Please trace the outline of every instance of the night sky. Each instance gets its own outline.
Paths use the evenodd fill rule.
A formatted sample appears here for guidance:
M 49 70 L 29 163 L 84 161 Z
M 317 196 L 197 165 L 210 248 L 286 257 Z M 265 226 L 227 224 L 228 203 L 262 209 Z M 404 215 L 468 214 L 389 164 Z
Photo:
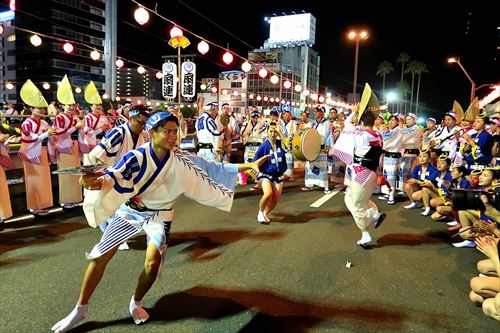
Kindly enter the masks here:
M 325 5 L 326 0 L 301 2 L 293 1 L 254 1 L 250 2 L 234 1 L 219 2 L 179 1 L 158 1 L 140 0 L 144 4 L 153 9 L 158 2 L 157 10 L 162 15 L 184 27 L 220 45 L 229 44 L 230 49 L 245 57 L 250 47 L 259 48 L 268 37 L 268 25 L 263 18 L 274 14 L 308 11 L 316 17 L 316 41 L 314 48 L 321 56 L 320 86 L 345 94 L 352 91 L 355 45 L 345 37 L 350 28 L 367 28 L 371 37 L 360 45 L 358 76 L 358 93 L 366 81 L 381 95 L 382 79 L 375 75 L 378 64 L 384 60 L 391 61 L 395 70 L 387 76 L 386 89 L 393 87 L 400 77 L 401 65 L 395 61 L 402 50 L 407 52 L 412 58 L 427 64 L 430 73 L 422 76 L 420 100 L 429 108 L 428 112 L 436 116 L 450 109 L 455 98 L 464 106 L 468 106 L 471 85 L 457 64 L 447 64 L 446 59 L 451 56 L 460 56 L 462 63 L 478 86 L 485 83 L 493 83 L 500 81 L 500 68 L 498 64 L 500 33 L 500 20 L 491 8 L 466 8 L 454 3 L 447 11 L 420 4 L 408 10 L 387 5 L 362 5 L 360 1 L 350 5 L 338 2 Z M 131 0 L 119 0 L 118 55 L 155 67 L 160 69 L 161 55 L 172 55 L 177 53 L 166 42 L 171 25 L 154 16 L 145 26 L 140 27 L 133 18 L 133 12 L 136 7 Z M 220 70 L 239 69 L 241 62 L 234 62 L 232 66 L 222 66 L 221 51 L 212 47 L 207 55 L 197 57 L 198 77 L 216 77 Z M 192 45 L 182 52 L 196 53 L 197 38 L 191 38 Z M 222 30 L 198 14 L 194 10 L 231 32 L 233 36 Z M 481 89 L 476 94 L 483 96 L 488 93 L 488 89 Z M 406 82 L 411 83 L 409 74 Z

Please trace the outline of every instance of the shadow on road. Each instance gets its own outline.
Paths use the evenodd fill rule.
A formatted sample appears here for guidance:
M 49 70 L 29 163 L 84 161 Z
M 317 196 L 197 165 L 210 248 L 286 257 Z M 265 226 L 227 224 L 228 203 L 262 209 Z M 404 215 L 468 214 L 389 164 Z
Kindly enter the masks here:
M 58 223 L 58 221 L 51 220 L 44 223 L 40 220 L 33 222 L 33 219 L 30 224 L 32 225 L 36 223 L 37 227 L 33 227 L 26 229 L 7 231 L 0 232 L 0 255 L 10 251 L 33 245 L 53 243 L 64 239 L 63 235 L 82 229 L 89 227 L 85 222 L 72 222 Z M 17 222 L 9 223 L 9 227 L 20 228 L 27 226 L 23 224 L 19 225 L 13 225 Z M 14 262 L 0 261 L 0 267 Z
M 239 241 L 243 239 L 270 240 L 278 239 L 284 237 L 287 231 L 283 230 L 258 231 L 236 230 L 225 230 L 221 231 L 182 232 L 171 233 L 169 247 L 173 247 L 185 243 L 193 243 L 181 251 L 189 253 L 191 261 L 205 261 L 214 259 L 221 255 L 221 252 L 213 251 L 219 248 Z M 128 243 L 132 249 L 142 250 L 146 250 L 146 240 L 144 236 L 140 236 L 132 239 Z
M 290 333 L 304 333 L 322 322 L 330 328 L 335 327 L 340 331 L 405 331 L 409 317 L 416 316 L 424 327 L 434 330 L 459 328 L 458 318 L 452 318 L 435 313 L 397 307 L 370 302 L 353 302 L 349 304 L 343 299 L 333 304 L 327 304 L 296 300 L 263 290 L 241 290 L 219 289 L 207 286 L 198 286 L 180 293 L 166 295 L 156 302 L 153 308 L 147 310 L 150 314 L 150 321 L 165 322 L 172 322 L 192 318 L 215 320 L 236 315 L 249 310 L 255 311 L 255 315 L 238 332 L 243 333 L 257 332 Z M 70 332 L 88 332 L 110 326 L 134 325 L 129 317 L 106 322 L 87 322 Z M 220 331 L 226 331 L 224 327 L 220 327 Z
M 286 214 L 271 214 L 270 217 L 273 223 L 306 223 L 314 219 L 341 217 L 347 216 L 351 216 L 350 211 L 330 211 L 324 210 L 322 211 L 308 211 L 302 212 L 296 215 Z
M 423 235 L 397 233 L 387 234 L 379 238 L 376 245 L 373 245 L 373 248 L 378 248 L 386 246 L 402 245 L 411 246 L 416 246 L 424 244 L 435 243 L 443 243 L 450 239 L 449 235 L 445 232 L 436 232 L 428 232 Z

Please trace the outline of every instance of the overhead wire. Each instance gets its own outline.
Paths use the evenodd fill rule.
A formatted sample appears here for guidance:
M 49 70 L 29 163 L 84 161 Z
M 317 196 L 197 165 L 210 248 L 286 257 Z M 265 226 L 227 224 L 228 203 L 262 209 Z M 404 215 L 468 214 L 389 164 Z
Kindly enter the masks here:
M 220 49 L 228 51 L 228 47 L 225 47 L 208 39 L 203 37 L 168 18 L 161 14 L 156 10 L 154 10 L 136 0 L 130 0 L 130 1 L 159 17 L 165 21 L 175 26 L 199 39 Z M 247 58 L 240 55 L 232 51 L 231 50 L 231 54 L 240 59 L 247 62 L 258 69 L 266 69 L 267 72 L 277 76 L 284 80 L 289 81 L 294 84 L 300 85 L 302 86 L 300 82 L 288 78 L 280 73 L 274 71 L 258 63 L 251 61 Z M 308 87 L 302 87 L 308 90 L 310 94 L 315 94 L 320 95 L 319 91 L 317 91 Z

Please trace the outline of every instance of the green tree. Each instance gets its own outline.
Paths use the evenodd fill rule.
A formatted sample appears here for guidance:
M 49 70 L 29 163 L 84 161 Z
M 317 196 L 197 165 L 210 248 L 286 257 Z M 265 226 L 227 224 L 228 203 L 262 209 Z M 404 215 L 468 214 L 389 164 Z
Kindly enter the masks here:
M 196 107 L 192 106 L 189 107 L 185 106 L 182 109 L 181 107 L 181 111 L 184 117 L 185 118 L 189 118 L 193 117 L 196 113 L 197 111 Z
M 405 81 L 399 81 L 401 82 L 397 82 L 396 87 L 397 93 L 400 98 L 399 97 L 398 108 L 398 112 L 403 110 L 403 107 L 406 102 L 407 95 L 410 93 L 410 88 L 409 84 Z
M 405 63 L 409 62 L 411 58 L 409 54 L 408 54 L 404 51 L 402 51 L 399 56 L 396 62 L 401 63 L 402 67 L 401 72 L 401 77 L 400 82 L 403 82 L 404 77 L 404 73 Z M 402 100 L 400 100 L 401 102 L 398 103 L 398 110 L 396 111 L 400 112 L 400 109 L 399 109 L 401 105 Z
M 415 60 L 411 60 L 413 61 L 409 62 L 408 66 L 405 71 L 405 73 L 410 73 L 411 75 L 411 95 L 409 105 L 409 112 L 411 112 L 413 103 L 413 101 L 414 93 L 413 95 L 414 87 L 415 76 L 417 72 L 419 64 L 419 62 Z M 406 109 L 405 108 L 405 113 L 407 113 Z
M 382 98 L 385 99 L 385 85 L 386 75 L 393 71 L 394 69 L 392 65 L 389 61 L 385 61 L 384 59 L 384 61 L 380 63 L 377 69 L 376 75 L 382 77 L 383 79 L 383 81 Z
M 401 72 L 401 77 L 400 81 L 402 82 L 404 78 L 404 71 L 405 63 L 409 62 L 411 60 L 411 56 L 404 51 L 402 51 L 399 56 L 397 60 L 398 63 L 401 63 L 402 67 Z
M 415 112 L 418 116 L 419 95 L 419 91 L 421 80 L 421 75 L 427 73 L 429 73 L 427 66 L 425 63 L 419 62 L 418 65 L 416 73 L 418 76 L 417 86 L 416 101 Z

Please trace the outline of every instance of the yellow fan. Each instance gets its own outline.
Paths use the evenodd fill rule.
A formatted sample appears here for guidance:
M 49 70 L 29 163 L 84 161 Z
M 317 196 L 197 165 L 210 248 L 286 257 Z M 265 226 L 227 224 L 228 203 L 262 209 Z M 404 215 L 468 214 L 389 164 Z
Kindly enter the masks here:
M 87 103 L 91 104 L 92 105 L 97 105 L 102 104 L 102 101 L 98 91 L 93 81 L 90 81 L 90 82 L 86 88 L 84 93 L 84 97 Z
M 377 115 L 380 110 L 379 107 L 380 105 L 377 97 L 373 91 L 372 90 L 368 83 L 366 83 L 362 95 L 361 100 L 359 104 L 358 117 L 358 122 L 359 124 L 361 118 L 365 111 L 372 111 L 376 113 Z
M 48 104 L 41 92 L 29 78 L 22 87 L 20 93 L 21 98 L 23 102 L 32 107 L 37 107 L 39 108 L 48 107 Z
M 60 84 L 57 90 L 57 98 L 60 103 L 64 105 L 70 105 L 75 104 L 75 100 L 73 94 L 71 85 L 67 76 L 68 75 L 65 75 Z

